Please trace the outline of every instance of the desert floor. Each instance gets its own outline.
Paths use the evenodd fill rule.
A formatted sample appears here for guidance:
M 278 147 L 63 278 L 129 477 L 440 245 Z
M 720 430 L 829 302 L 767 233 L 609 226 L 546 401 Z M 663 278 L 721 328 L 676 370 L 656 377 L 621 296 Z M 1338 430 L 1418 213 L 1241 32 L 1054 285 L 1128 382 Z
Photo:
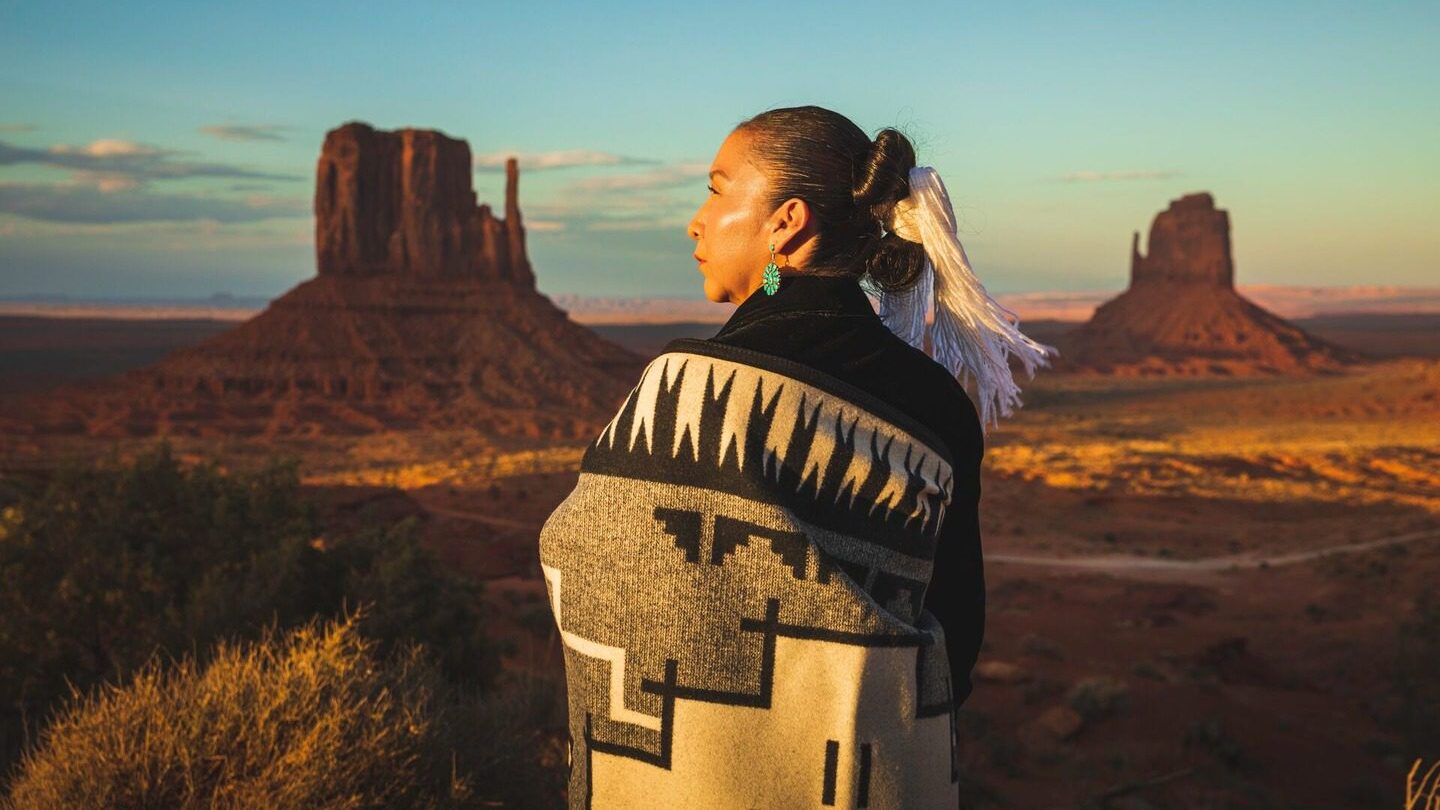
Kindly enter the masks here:
M 1388 677 L 1401 632 L 1418 595 L 1440 580 L 1440 359 L 1398 356 L 1340 375 L 1304 378 L 1125 380 L 1043 374 L 1024 385 L 1026 407 L 988 436 L 982 514 L 988 598 L 987 630 L 973 694 L 959 712 L 968 796 L 1008 807 L 1358 808 L 1403 806 L 1406 773 L 1415 758 L 1433 762 L 1440 753 L 1406 750 L 1393 724 L 1403 706 Z M 494 632 L 517 643 L 509 665 L 561 674 L 562 661 L 539 570 L 535 539 L 545 518 L 573 486 L 583 445 L 539 445 L 464 432 L 425 432 L 273 442 L 172 439 L 178 451 L 194 458 L 215 455 L 234 467 L 256 464 L 275 452 L 299 453 L 306 482 L 333 512 L 355 514 L 368 503 L 394 514 L 422 513 L 427 541 L 450 565 L 486 581 Z M 98 452 L 101 443 L 7 437 L 3 449 L 9 466 Z M 125 453 L 149 443 L 137 439 L 117 442 Z

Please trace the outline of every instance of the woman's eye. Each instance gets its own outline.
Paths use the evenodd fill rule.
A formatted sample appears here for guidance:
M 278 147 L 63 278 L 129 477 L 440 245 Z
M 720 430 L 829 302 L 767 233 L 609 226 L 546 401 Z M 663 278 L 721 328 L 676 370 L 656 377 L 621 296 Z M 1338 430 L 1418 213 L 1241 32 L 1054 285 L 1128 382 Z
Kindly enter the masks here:
M 707 189 L 713 194 L 718 193 L 718 191 L 717 190 L 712 187 L 714 186 L 707 185 Z

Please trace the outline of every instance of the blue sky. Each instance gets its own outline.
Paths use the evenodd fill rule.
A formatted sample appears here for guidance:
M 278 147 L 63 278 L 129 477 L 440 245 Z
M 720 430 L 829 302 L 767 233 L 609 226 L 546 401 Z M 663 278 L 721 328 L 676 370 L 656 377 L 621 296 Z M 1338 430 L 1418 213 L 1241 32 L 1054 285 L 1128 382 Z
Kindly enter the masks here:
M 816 103 L 842 112 L 868 132 L 897 125 L 946 181 L 974 269 L 993 293 L 1124 288 L 1131 234 L 1183 193 L 1208 190 L 1229 214 L 1239 284 L 1440 284 L 1440 3 L 1108 3 L 1101 11 L 1070 3 L 511 3 L 38 3 L 0 2 L 0 295 L 59 293 L 82 296 L 276 295 L 314 274 L 312 199 L 315 164 L 326 129 L 357 118 L 381 128 L 428 127 L 466 139 L 480 164 L 521 155 L 521 204 L 542 292 L 703 297 L 684 225 L 705 195 L 704 171 L 733 124 L 771 107 Z M 480 199 L 501 203 L 504 176 L 481 165 L 474 175 Z

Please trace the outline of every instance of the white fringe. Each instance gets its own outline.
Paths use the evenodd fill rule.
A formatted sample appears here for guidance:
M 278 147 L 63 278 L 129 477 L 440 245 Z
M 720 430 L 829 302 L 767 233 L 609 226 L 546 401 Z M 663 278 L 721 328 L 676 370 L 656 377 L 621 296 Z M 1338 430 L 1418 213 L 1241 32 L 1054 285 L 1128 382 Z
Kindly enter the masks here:
M 989 295 L 973 271 L 957 233 L 956 219 L 942 180 L 933 168 L 918 166 L 909 171 L 911 196 L 897 205 L 890 230 L 905 239 L 923 243 L 928 259 L 919 284 L 897 295 L 880 291 L 878 314 L 887 327 L 912 346 L 923 350 L 927 319 L 931 321 L 931 356 L 964 384 L 975 377 L 982 430 L 998 422 L 999 415 L 1009 417 L 1022 402 L 1008 362 L 1009 355 L 1018 356 L 1031 380 L 1038 366 L 1048 366 L 1051 357 L 1060 355 L 1057 348 L 1036 342 L 1019 331 L 1019 316 Z

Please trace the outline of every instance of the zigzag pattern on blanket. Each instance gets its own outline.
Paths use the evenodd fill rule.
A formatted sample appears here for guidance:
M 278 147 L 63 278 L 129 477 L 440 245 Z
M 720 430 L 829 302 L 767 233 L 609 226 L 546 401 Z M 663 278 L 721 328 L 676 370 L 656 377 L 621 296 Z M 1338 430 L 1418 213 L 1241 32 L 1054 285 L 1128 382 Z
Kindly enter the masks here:
M 601 434 L 584 452 L 575 488 L 547 519 L 539 543 L 541 567 L 565 655 L 569 725 L 569 806 L 575 810 L 668 808 L 837 807 L 876 810 L 950 810 L 958 803 L 958 734 L 943 626 L 923 605 L 953 479 L 950 451 L 934 433 L 878 398 L 817 370 L 770 355 L 706 341 L 678 339 L 652 361 Z
M 791 376 L 711 355 L 731 353 L 731 347 L 717 346 L 703 353 L 668 351 L 653 360 L 616 415 L 586 453 L 581 467 L 589 471 L 719 489 L 748 497 L 773 497 L 776 491 L 794 494 L 784 505 L 809 522 L 829 528 L 853 530 L 858 520 L 884 546 L 930 560 L 951 493 L 953 470 L 938 443 L 923 443 L 924 430 L 910 423 L 904 429 L 848 404 L 847 399 Z M 695 346 L 698 342 L 681 340 L 670 345 Z

